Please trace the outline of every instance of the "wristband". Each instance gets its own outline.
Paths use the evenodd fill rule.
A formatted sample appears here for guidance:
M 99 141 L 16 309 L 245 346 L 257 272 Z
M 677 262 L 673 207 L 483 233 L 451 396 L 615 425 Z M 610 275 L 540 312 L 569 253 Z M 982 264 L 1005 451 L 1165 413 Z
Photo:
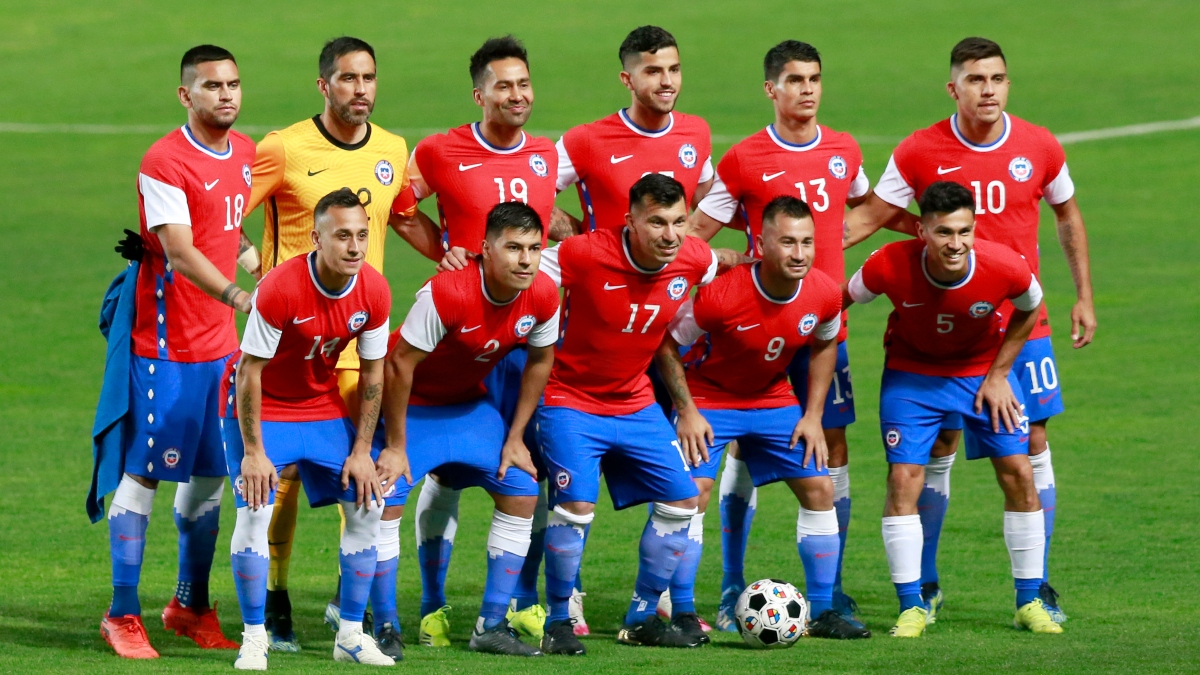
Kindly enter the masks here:
M 238 256 L 237 261 L 240 267 L 248 273 L 252 275 L 261 268 L 261 261 L 258 252 L 255 247 L 251 246 L 248 249 Z

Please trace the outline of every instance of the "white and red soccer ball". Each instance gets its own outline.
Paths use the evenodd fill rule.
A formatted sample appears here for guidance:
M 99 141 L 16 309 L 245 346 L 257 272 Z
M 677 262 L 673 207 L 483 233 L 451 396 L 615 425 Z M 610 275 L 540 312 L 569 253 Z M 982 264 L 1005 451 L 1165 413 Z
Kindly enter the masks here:
M 755 648 L 779 649 L 791 647 L 805 632 L 807 625 L 808 608 L 805 598 L 792 584 L 775 579 L 765 579 L 749 584 L 739 597 L 734 610 L 739 632 L 746 643 Z

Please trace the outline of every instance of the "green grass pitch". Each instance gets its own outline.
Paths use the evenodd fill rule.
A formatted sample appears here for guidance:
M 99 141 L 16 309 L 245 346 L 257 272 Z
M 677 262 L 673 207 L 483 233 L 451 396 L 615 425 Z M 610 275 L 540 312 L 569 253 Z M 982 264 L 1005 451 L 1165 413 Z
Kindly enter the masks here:
M 193 43 L 218 42 L 238 55 L 245 88 L 242 124 L 256 128 L 281 127 L 320 111 L 315 62 L 322 40 L 345 32 L 369 40 L 378 50 L 380 83 L 374 122 L 405 134 L 411 146 L 425 133 L 477 119 L 466 70 L 468 56 L 485 37 L 514 31 L 530 47 L 537 102 L 530 128 L 554 133 L 610 113 L 629 101 L 617 80 L 616 46 L 632 26 L 655 22 L 673 31 L 681 43 L 686 78 L 679 109 L 707 117 L 717 138 L 716 153 L 771 121 L 771 109 L 761 92 L 761 55 L 781 38 L 805 39 L 821 49 L 826 63 L 822 123 L 859 135 L 873 182 L 897 139 L 953 112 L 944 90 L 949 48 L 963 36 L 982 33 L 1006 47 L 1013 84 L 1009 110 L 1059 133 L 1200 116 L 1200 4 L 1178 1 L 1034 2 L 754 2 L 429 3 L 255 2 L 154 3 L 130 0 L 91 2 L 4 3 L 0 13 L 0 123 L 149 125 L 162 131 L 102 135 L 0 133 L 0 229 L 7 252 L 0 281 L 0 672 L 229 672 L 234 653 L 201 651 L 158 628 L 157 617 L 173 590 L 176 552 L 170 488 L 159 495 L 151 524 L 141 593 L 151 637 L 164 658 L 137 664 L 116 659 L 96 630 L 111 593 L 106 528 L 89 525 L 82 508 L 90 472 L 89 433 L 103 365 L 104 344 L 95 327 L 101 293 L 122 264 L 111 248 L 122 228 L 137 225 L 135 175 L 141 155 L 158 134 L 185 119 L 173 95 L 179 55 Z M 1196 476 L 1200 326 L 1200 253 L 1195 202 L 1200 175 L 1200 130 L 1187 130 L 1069 145 L 1066 150 L 1090 233 L 1100 331 L 1095 345 L 1073 352 L 1065 335 L 1073 291 L 1047 212 L 1043 220 L 1043 270 L 1068 413 L 1049 425 L 1060 494 L 1051 572 L 1071 619 L 1063 636 L 1036 637 L 1012 630 L 1012 589 L 1001 531 L 1001 496 L 986 464 L 959 462 L 940 555 L 947 601 L 942 620 L 923 639 L 900 643 L 885 636 L 897 610 L 879 533 L 885 466 L 875 423 L 885 303 L 854 309 L 850 339 L 859 422 L 850 428 L 854 514 L 845 564 L 847 586 L 877 638 L 851 645 L 808 640 L 785 652 L 753 652 L 729 634 L 694 652 L 622 648 L 613 639 L 632 588 L 643 509 L 614 513 L 603 498 L 584 563 L 588 617 L 595 633 L 586 658 L 519 661 L 467 653 L 466 640 L 481 597 L 489 500 L 478 490 L 466 496 L 449 586 L 455 644 L 447 650 L 410 647 L 401 668 L 418 672 L 696 673 L 785 671 L 830 672 L 1185 672 L 1200 669 L 1200 501 Z M 335 581 L 337 517 L 333 510 L 302 510 L 290 579 L 303 654 L 272 656 L 275 672 L 338 672 L 320 613 Z M 794 542 L 795 501 L 779 485 L 763 490 L 749 551 L 748 576 L 803 580 Z M 431 267 L 389 234 L 387 269 L 400 317 Z M 212 583 L 227 633 L 238 636 L 237 608 L 226 555 L 234 514 L 228 494 Z M 409 643 L 415 642 L 419 590 L 411 517 L 402 523 L 400 609 Z M 710 619 L 716 611 L 720 570 L 719 521 L 715 507 L 707 520 L 708 547 L 699 578 L 698 605 Z M 849 265 L 859 264 L 874 242 L 849 253 Z M 245 220 L 254 239 L 262 232 L 260 214 Z M 738 247 L 740 235 L 726 231 L 721 241 Z M 560 202 L 579 212 L 573 192 Z

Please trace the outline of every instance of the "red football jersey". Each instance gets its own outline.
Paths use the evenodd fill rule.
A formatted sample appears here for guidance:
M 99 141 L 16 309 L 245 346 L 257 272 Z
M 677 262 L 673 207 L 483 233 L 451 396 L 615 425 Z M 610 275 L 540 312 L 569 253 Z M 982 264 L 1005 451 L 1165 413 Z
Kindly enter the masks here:
M 262 372 L 262 418 L 266 421 L 315 421 L 347 417 L 348 413 L 339 391 L 336 372 L 338 358 L 349 342 L 357 337 L 357 352 L 361 359 L 374 360 L 386 357 L 391 297 L 386 279 L 372 267 L 366 264 L 344 289 L 335 291 L 322 287 L 316 273 L 316 255 L 315 251 L 305 256 L 297 256 L 274 268 L 262 279 L 254 295 L 254 307 L 247 322 L 241 346 L 242 352 L 270 360 Z
M 760 409 L 797 405 L 797 399 L 789 382 L 786 370 L 797 350 L 817 339 L 833 340 L 841 327 L 841 287 L 820 270 L 812 270 L 805 277 L 794 295 L 785 299 L 770 297 L 759 283 L 760 264 L 739 266 L 698 292 L 678 313 L 670 328 L 673 337 L 681 344 L 693 346 L 685 360 L 689 388 L 698 408 Z
M 861 151 L 852 136 L 818 125 L 816 138 L 805 144 L 792 144 L 781 139 L 770 124 L 765 129 L 732 146 L 718 164 L 714 186 L 698 206 L 705 214 L 722 223 L 731 223 L 740 210 L 747 234 L 747 255 L 760 259 L 762 252 L 755 247 L 755 237 L 761 233 L 762 214 L 768 202 L 779 196 L 795 196 L 806 202 L 812 211 L 815 228 L 815 252 L 814 267 L 840 283 L 846 277 L 842 245 L 846 200 L 865 196 L 869 191 L 869 181 L 863 168 Z M 839 340 L 845 340 L 846 333 L 844 325 L 839 334 Z
M 1039 221 L 1039 200 L 1044 199 L 1050 204 L 1061 204 L 1073 196 L 1074 188 L 1060 143 L 1048 130 L 1004 113 L 1004 134 L 987 146 L 974 145 L 959 133 L 956 115 L 912 134 L 896 148 L 875 190 L 881 199 L 903 209 L 920 197 L 929 185 L 938 181 L 955 181 L 975 193 L 977 234 L 979 238 L 1001 243 L 1023 255 L 1036 275 L 1039 271 L 1038 227 Z M 1044 307 L 1030 339 L 1051 335 L 1048 317 Z
M 854 302 L 865 303 L 886 294 L 896 308 L 889 317 L 884 343 L 887 356 L 886 367 L 925 375 L 957 377 L 986 375 L 1001 345 L 1008 320 L 998 308 L 1007 300 L 1022 310 L 1033 310 L 1042 300 L 1042 291 L 1026 260 L 1010 248 L 993 242 L 977 240 L 970 255 L 968 274 L 961 280 L 948 286 L 935 280 L 927 273 L 925 243 L 919 239 L 888 244 L 871 254 L 847 285 Z
M 237 336 L 233 309 L 204 293 L 181 274 L 176 274 L 167 260 L 155 230 L 166 223 L 191 226 L 194 247 L 230 280 L 236 278 L 236 261 L 244 206 L 249 197 L 255 146 L 251 138 L 231 130 L 227 152 L 217 153 L 197 142 L 186 126 L 171 132 L 152 145 L 143 158 L 138 177 L 140 228 L 146 251 L 137 278 L 136 316 L 132 334 L 133 352 L 139 356 L 179 362 L 205 362 L 222 358 L 237 350 Z
M 473 262 L 461 270 L 440 273 L 429 280 L 416 295 L 416 301 L 401 327 L 393 333 L 389 351 L 401 336 L 411 345 L 430 354 L 415 370 L 410 400 L 411 405 L 448 405 L 476 399 L 487 393 L 483 381 L 500 360 L 523 340 L 535 348 L 554 345 L 558 338 L 559 295 L 557 287 L 547 275 L 537 274 L 532 287 L 503 305 L 494 301 L 486 291 L 480 266 Z
M 571 128 L 557 143 L 558 159 L 557 189 L 562 191 L 576 182 L 583 212 L 583 224 L 590 232 L 599 229 L 619 229 L 625 226 L 624 216 L 629 210 L 629 191 L 633 184 L 644 175 L 655 172 L 671 176 L 683 185 L 689 206 L 698 185 L 712 179 L 711 138 L 708 124 L 701 117 L 672 112 L 665 128 L 655 131 L 637 127 L 623 109 L 598 121 Z
M 676 259 L 662 268 L 648 271 L 637 266 L 630 253 L 625 230 L 605 229 L 570 238 L 542 254 L 541 270 L 567 292 L 563 313 L 563 336 L 545 394 L 544 405 L 571 407 L 591 414 L 610 416 L 632 414 L 655 402 L 647 370 L 671 320 L 687 298 L 692 287 L 708 284 L 716 276 L 717 258 L 707 244 L 696 237 L 686 237 Z
M 528 204 L 538 212 L 544 228 L 543 245 L 547 241 L 550 219 L 556 195 L 555 183 L 558 172 L 558 154 L 551 139 L 522 134 L 522 140 L 515 147 L 501 148 L 490 145 L 480 132 L 478 122 L 451 129 L 448 133 L 426 137 L 415 148 L 409 161 L 409 174 L 417 200 L 436 193 L 445 247 L 458 246 L 479 254 L 485 235 L 487 213 L 498 203 L 517 201 Z

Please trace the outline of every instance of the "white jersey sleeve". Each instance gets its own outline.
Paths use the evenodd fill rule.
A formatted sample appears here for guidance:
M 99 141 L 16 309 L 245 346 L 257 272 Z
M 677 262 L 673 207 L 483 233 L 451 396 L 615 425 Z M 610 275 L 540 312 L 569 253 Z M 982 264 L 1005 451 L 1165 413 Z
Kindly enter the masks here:
M 710 264 L 700 282 L 698 286 L 704 286 L 709 284 L 716 278 L 719 267 L 719 260 L 715 251 L 711 251 L 712 258 Z
M 712 163 L 712 159 L 711 156 L 705 160 L 699 180 L 700 185 L 715 177 L 715 170 Z
M 848 199 L 855 199 L 865 196 L 870 190 L 870 185 L 868 177 L 863 166 L 860 165 L 857 174 L 853 180 L 847 195 Z
M 245 327 L 241 344 L 241 349 L 244 353 L 261 358 L 270 359 L 275 356 L 283 329 L 270 325 L 267 321 L 257 310 L 257 291 L 251 299 L 252 308 Z
M 377 328 L 365 331 L 359 336 L 357 343 L 357 353 L 362 360 L 377 360 L 387 356 L 390 331 L 390 318 Z
M 679 307 L 675 316 L 668 326 L 668 331 L 678 344 L 686 346 L 692 344 L 706 333 L 696 322 L 694 314 L 694 300 L 690 298 Z
M 1067 164 L 1064 163 L 1057 177 L 1046 186 L 1043 193 L 1043 198 L 1048 204 L 1053 205 L 1061 204 L 1069 200 L 1074 195 L 1075 189 L 1073 182 L 1070 176 Z
M 866 304 L 871 302 L 876 299 L 879 295 L 869 290 L 865 285 L 862 279 L 862 270 L 860 267 L 851 278 L 847 285 L 848 294 L 855 303 Z
M 907 183 L 895 165 L 894 155 L 889 158 L 887 166 L 875 188 L 874 193 L 882 200 L 904 210 L 912 202 L 915 196 L 915 189 Z
M 696 207 L 702 212 L 720 223 L 728 224 L 733 218 L 739 202 L 732 197 L 720 175 L 716 171 L 711 189 Z
M 555 312 L 550 320 L 536 325 L 527 337 L 527 342 L 529 346 L 538 348 L 542 347 L 546 347 L 553 344 L 557 341 L 559 333 L 559 312 Z
M 175 224 L 192 226 L 186 194 L 181 188 L 158 180 L 139 172 L 139 190 L 142 195 L 147 229 L 152 230 L 164 224 Z
M 556 147 L 558 155 L 558 172 L 556 182 L 556 189 L 561 192 L 575 183 L 579 182 L 579 177 L 568 153 L 562 138 L 556 142 Z
M 433 300 L 431 284 L 427 283 L 416 293 L 416 300 L 405 319 L 400 331 L 401 337 L 412 346 L 426 352 L 432 352 L 448 332 L 441 320 Z
M 1035 276 L 1031 275 L 1031 282 L 1029 288 L 1021 295 L 1010 300 L 1015 308 L 1022 311 L 1031 311 L 1037 308 L 1041 304 L 1043 297 L 1043 292 L 1039 282 Z
M 841 313 L 825 322 L 819 324 L 814 333 L 815 338 L 819 340 L 831 340 L 835 339 L 840 331 L 841 325 Z
M 556 286 L 561 287 L 562 283 L 562 276 L 561 267 L 559 259 L 559 246 L 542 250 L 539 270 L 553 280 Z

